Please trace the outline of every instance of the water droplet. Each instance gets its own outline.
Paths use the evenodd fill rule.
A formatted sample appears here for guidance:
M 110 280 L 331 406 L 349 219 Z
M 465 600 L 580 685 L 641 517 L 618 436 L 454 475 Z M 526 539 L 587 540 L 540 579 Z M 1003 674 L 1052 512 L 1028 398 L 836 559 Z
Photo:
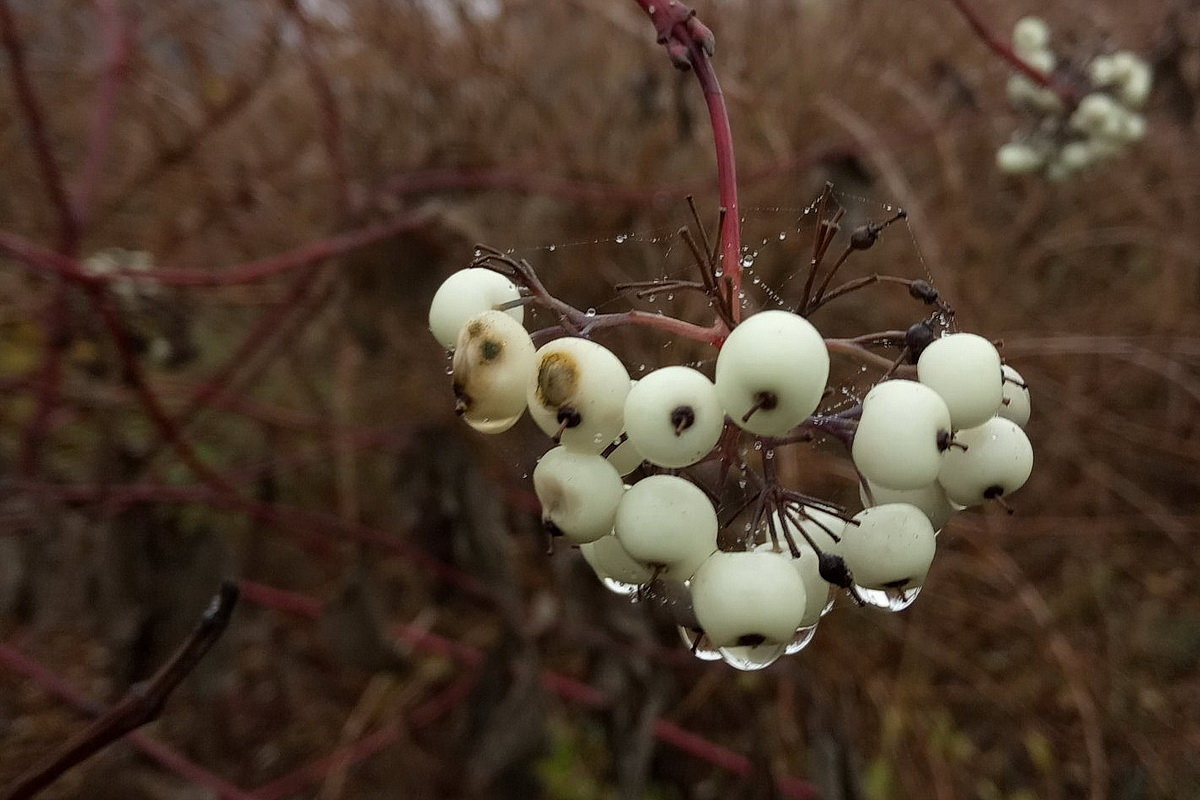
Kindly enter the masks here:
M 634 584 L 625 583 L 609 577 L 602 577 L 601 581 L 605 588 L 618 595 L 632 597 L 637 593 L 639 586 Z
M 903 589 L 869 589 L 855 585 L 855 588 L 864 601 L 869 605 L 893 612 L 901 611 L 907 608 L 915 601 L 921 590 L 921 586 Z
M 743 268 L 748 268 L 754 266 L 754 257 L 750 254 L 743 256 L 740 263 Z
M 627 234 L 620 234 L 615 237 L 615 242 L 619 244 L 624 243 L 628 238 Z
M 783 241 L 785 240 L 787 235 L 786 232 L 779 232 L 778 237 L 779 241 Z
M 740 646 L 720 648 L 720 654 L 727 664 L 740 670 L 747 671 L 761 670 L 769 666 L 785 653 L 787 643 L 765 643 L 754 646 Z
M 585 316 L 590 318 L 595 317 L 597 312 L 594 307 L 589 307 L 585 312 Z
M 674 297 L 673 293 L 668 293 L 666 296 L 666 300 L 669 301 L 673 301 Z
M 557 248 L 557 245 L 552 244 L 550 245 L 549 245 L 547 249 L 551 252 L 555 252 Z
M 812 626 L 799 628 L 796 633 L 791 642 L 787 644 L 784 653 L 786 655 L 792 655 L 797 653 L 804 649 L 813 639 L 817 626 Z
M 822 617 L 828 614 L 833 609 L 837 594 L 833 591 L 832 585 L 827 593 L 827 601 L 821 612 Z
M 767 450 L 765 454 L 765 458 L 768 460 L 773 460 L 775 453 L 774 455 L 774 450 Z
M 698 659 L 705 661 L 715 661 L 721 659 L 721 654 L 717 649 L 712 647 L 705 634 L 682 626 L 676 626 L 684 643 Z M 697 636 L 700 637 L 699 645 L 695 645 Z

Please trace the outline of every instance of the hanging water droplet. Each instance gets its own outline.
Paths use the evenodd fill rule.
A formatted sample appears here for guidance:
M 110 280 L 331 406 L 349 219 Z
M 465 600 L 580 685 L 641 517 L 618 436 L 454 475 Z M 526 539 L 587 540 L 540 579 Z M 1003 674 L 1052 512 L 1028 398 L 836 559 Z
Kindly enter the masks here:
M 902 611 L 910 606 L 915 600 L 920 592 L 921 586 L 903 589 L 896 588 L 880 589 L 869 589 L 855 585 L 855 588 L 861 598 L 869 605 L 892 612 Z
M 558 246 L 554 244 L 550 244 L 547 249 L 551 252 L 555 252 Z
M 784 653 L 786 655 L 793 655 L 804 649 L 812 640 L 815 635 L 816 625 L 799 628 L 791 642 L 787 644 Z
M 784 654 L 786 643 L 765 643 L 760 645 L 750 646 L 740 646 L 720 648 L 720 656 L 731 666 L 742 671 L 752 671 L 764 669 L 773 663 Z
M 623 596 L 632 597 L 637 593 L 639 586 L 635 584 L 625 583 L 609 577 L 602 577 L 601 581 L 605 588 L 614 593 Z
M 615 237 L 615 242 L 619 244 L 623 243 L 627 240 L 628 236 L 627 234 L 620 234 Z
M 717 649 L 712 647 L 706 635 L 699 631 L 692 630 L 683 626 L 677 626 L 680 635 L 684 643 L 698 659 L 705 661 L 715 661 L 721 659 L 721 654 Z
M 748 254 L 743 256 L 740 262 L 743 268 L 747 268 L 752 267 L 754 263 L 754 259 L 752 255 Z
M 779 241 L 784 241 L 786 238 L 786 232 L 779 232 L 778 237 Z
M 773 460 L 775 454 L 773 450 L 767 450 L 764 457 L 768 460 Z
M 673 293 L 668 293 L 666 296 L 666 300 L 669 301 L 673 301 L 674 297 Z
M 585 312 L 585 316 L 590 318 L 595 317 L 597 312 L 594 307 L 589 307 Z

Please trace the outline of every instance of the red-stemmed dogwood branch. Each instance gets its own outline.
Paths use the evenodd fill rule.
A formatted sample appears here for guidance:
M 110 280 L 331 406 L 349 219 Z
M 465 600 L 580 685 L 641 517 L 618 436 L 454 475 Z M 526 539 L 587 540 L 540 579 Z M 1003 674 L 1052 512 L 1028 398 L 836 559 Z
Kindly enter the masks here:
M 719 194 L 722 213 L 720 240 L 722 267 L 731 287 L 732 311 L 735 323 L 741 317 L 740 297 L 742 276 L 741 259 L 740 209 L 738 199 L 735 156 L 728 110 L 711 60 L 715 47 L 715 38 L 711 30 L 698 19 L 692 9 L 677 0 L 635 0 L 651 19 L 658 35 L 657 41 L 665 47 L 676 68 L 694 70 L 704 94 L 712 128 L 718 169 Z
M 967 22 L 978 37 L 995 53 L 1008 63 L 1016 70 L 1038 85 L 1051 90 L 1057 94 L 1065 107 L 1069 109 L 1078 104 L 1080 93 L 1052 73 L 1043 72 L 1018 55 L 1010 43 L 989 28 L 975 9 L 965 0 L 950 0 Z

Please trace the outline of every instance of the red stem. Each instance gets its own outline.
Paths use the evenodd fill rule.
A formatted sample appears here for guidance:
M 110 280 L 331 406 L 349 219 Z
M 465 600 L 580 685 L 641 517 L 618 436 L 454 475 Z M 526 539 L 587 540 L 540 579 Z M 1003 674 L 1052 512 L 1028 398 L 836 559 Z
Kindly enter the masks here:
M 1007 40 L 999 36 L 989 29 L 981 17 L 966 0 L 950 0 L 967 22 L 978 37 L 993 51 L 1018 71 L 1040 86 L 1054 91 L 1068 109 L 1074 107 L 1078 101 L 1077 93 L 1051 74 L 1045 73 L 1034 67 L 1018 55 Z
M 736 178 L 736 162 L 728 111 L 711 59 L 715 43 L 712 32 L 697 19 L 693 10 L 677 0 L 635 0 L 651 19 L 658 34 L 658 42 L 666 47 L 673 62 L 680 68 L 692 67 L 704 94 L 712 128 L 718 169 L 719 198 L 726 217 L 721 232 L 721 254 L 724 272 L 732 288 L 734 321 L 741 320 L 741 305 L 740 298 L 742 277 L 740 215 Z

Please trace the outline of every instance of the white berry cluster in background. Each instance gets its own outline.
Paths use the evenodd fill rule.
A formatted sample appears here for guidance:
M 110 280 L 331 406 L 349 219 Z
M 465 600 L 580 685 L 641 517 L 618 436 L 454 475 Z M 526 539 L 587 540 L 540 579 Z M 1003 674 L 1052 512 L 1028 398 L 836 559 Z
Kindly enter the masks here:
M 1146 122 L 1141 110 L 1149 97 L 1153 75 L 1148 62 L 1128 50 L 1097 55 L 1081 64 L 1059 58 L 1050 47 L 1050 28 L 1038 17 L 1023 17 L 1014 26 L 1012 48 L 1017 58 L 1047 78 L 1048 85 L 1043 85 L 1021 72 L 1010 76 L 1007 91 L 1011 104 L 1028 116 L 1028 125 L 997 151 L 997 163 L 1002 172 L 1011 174 L 1038 173 L 1057 182 L 1117 156 L 1145 136 Z
M 603 585 L 634 600 L 661 599 L 691 651 L 703 659 L 722 659 L 740 669 L 759 669 L 806 646 L 839 592 L 862 604 L 897 611 L 912 603 L 926 580 L 940 530 L 957 510 L 990 502 L 1001 505 L 1032 473 L 1032 447 L 1023 430 L 1030 408 L 1027 387 L 987 338 L 955 330 L 953 313 L 927 281 L 872 275 L 826 289 L 848 255 L 871 247 L 887 223 L 865 225 L 844 237 L 845 251 L 822 281 L 814 280 L 837 233 L 840 213 L 818 221 L 819 241 L 803 296 L 795 306 L 752 310 L 706 248 L 692 247 L 702 279 L 687 286 L 708 296 L 718 318 L 711 328 L 645 312 L 585 313 L 552 296 L 527 262 L 481 246 L 471 267 L 450 275 L 432 301 L 428 322 L 434 335 L 452 354 L 452 384 L 457 413 L 475 430 L 495 435 L 513 427 L 526 411 L 552 444 L 533 469 L 532 480 L 549 540 L 575 545 Z M 904 330 L 881 331 L 850 339 L 826 339 L 806 317 L 826 302 L 874 284 L 900 284 L 922 307 L 919 320 Z M 779 464 L 816 439 L 843 445 L 860 477 L 861 509 L 848 509 L 785 484 Z M 637 327 L 648 337 L 685 336 L 716 348 L 712 371 L 665 363 L 634 381 L 620 357 L 595 339 L 614 327 Z M 830 386 L 831 357 L 856 359 L 879 373 L 849 403 Z M 531 333 L 525 327 L 527 305 L 548 313 L 555 323 Z M 665 279 L 636 284 L 642 295 L 665 287 L 681 292 L 685 281 Z

